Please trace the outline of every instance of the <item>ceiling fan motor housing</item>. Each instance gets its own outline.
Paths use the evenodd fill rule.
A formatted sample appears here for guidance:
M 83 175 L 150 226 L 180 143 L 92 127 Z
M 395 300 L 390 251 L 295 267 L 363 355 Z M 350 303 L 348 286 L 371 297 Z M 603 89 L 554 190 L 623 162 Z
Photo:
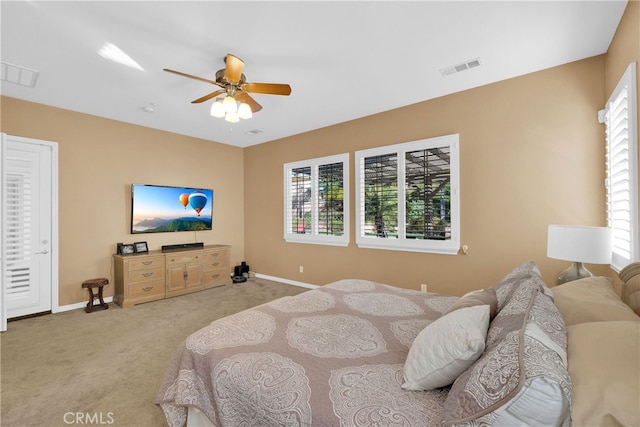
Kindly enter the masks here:
M 215 77 L 216 82 L 224 86 L 229 85 L 233 85 L 239 87 L 246 82 L 246 78 L 244 74 L 240 74 L 242 75 L 237 83 L 230 82 L 226 77 L 226 69 L 221 69 L 216 72 L 216 79 Z

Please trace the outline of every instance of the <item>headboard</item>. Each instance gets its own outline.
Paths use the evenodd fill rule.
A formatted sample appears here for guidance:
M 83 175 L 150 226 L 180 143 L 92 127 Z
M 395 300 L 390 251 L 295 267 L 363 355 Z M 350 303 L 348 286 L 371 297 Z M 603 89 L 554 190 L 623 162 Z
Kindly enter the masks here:
M 623 301 L 628 305 L 640 316 L 640 262 L 634 262 L 623 268 L 618 274 L 623 283 L 622 294 Z

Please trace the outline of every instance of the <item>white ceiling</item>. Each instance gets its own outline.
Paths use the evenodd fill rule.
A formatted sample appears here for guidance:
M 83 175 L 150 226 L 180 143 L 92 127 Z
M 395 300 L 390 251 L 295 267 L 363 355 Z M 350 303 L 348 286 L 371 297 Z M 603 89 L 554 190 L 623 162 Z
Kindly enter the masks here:
M 39 71 L 34 89 L 3 81 L 0 91 L 3 95 L 241 147 L 255 145 L 597 55 L 607 51 L 627 1 L 423 1 L 281 2 L 209 1 L 73 2 L 1 1 L 1 61 Z M 209 115 L 210 101 L 199 105 L 190 102 L 218 88 L 214 85 L 164 72 L 165 67 L 214 80 L 215 71 L 224 67 L 223 58 L 228 52 L 244 59 L 247 82 L 288 83 L 292 88 L 291 96 L 253 95 L 264 108 L 251 119 L 233 125 Z M 144 68 L 144 72 L 102 58 L 97 52 L 104 44 L 112 42 Z M 479 57 L 482 66 L 444 77 L 439 70 Z M 252 130 L 263 131 L 253 136 L 245 133 Z M 145 112 L 143 107 L 152 107 L 155 112 Z

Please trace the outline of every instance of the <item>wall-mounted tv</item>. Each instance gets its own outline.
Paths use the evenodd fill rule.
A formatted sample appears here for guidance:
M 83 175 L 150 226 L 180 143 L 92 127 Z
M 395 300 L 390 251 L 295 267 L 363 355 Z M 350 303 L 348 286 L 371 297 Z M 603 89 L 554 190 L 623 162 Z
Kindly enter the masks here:
M 179 187 L 133 184 L 131 190 L 132 198 L 131 234 L 188 231 L 212 230 L 212 222 L 213 190 Z

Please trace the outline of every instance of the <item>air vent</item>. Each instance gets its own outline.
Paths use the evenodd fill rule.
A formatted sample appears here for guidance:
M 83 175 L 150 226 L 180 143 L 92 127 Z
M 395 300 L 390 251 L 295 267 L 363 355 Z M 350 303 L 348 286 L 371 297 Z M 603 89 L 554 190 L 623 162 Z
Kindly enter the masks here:
M 255 129 L 254 130 L 250 130 L 245 132 L 245 134 L 250 135 L 255 135 L 263 132 L 261 131 L 263 130 Z
M 445 77 L 463 71 L 480 66 L 480 62 L 479 58 L 474 58 L 476 59 L 469 60 L 465 62 L 448 67 L 440 70 L 441 74 Z
M 4 81 L 21 85 L 27 87 L 35 87 L 39 71 L 4 62 L 1 62 L 1 81 Z

